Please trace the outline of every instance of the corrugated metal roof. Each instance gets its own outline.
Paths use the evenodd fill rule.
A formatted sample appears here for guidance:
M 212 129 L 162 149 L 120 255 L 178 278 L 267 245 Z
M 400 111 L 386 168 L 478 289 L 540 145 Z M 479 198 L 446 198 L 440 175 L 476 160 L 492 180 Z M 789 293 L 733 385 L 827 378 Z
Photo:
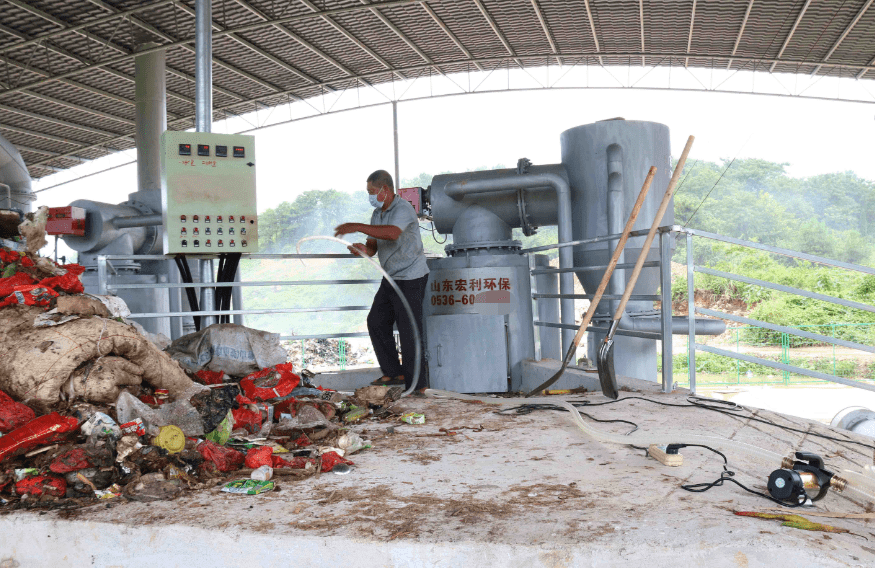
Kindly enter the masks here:
M 564 63 L 678 65 L 800 73 L 875 79 L 875 7 L 867 0 L 214 0 L 214 106 L 217 118 L 254 110 L 256 102 L 269 105 L 320 95 L 325 89 L 341 91 L 360 82 L 374 84 L 432 74 L 511 67 L 536 67 L 562 59 Z M 18 146 L 33 176 L 37 178 L 134 145 L 134 48 L 147 40 L 167 47 L 168 125 L 170 129 L 191 128 L 194 112 L 194 0 L 0 0 L 0 132 Z

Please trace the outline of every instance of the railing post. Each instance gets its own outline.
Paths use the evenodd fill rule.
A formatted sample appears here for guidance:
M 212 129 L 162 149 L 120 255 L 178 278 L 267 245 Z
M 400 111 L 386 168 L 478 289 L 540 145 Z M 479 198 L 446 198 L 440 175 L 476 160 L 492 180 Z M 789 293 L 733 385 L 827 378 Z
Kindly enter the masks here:
M 98 255 L 97 260 L 98 284 L 98 295 L 107 295 L 107 260 L 105 255 Z
M 671 262 L 670 233 L 661 230 L 659 237 L 660 254 L 661 291 L 662 357 L 662 386 L 664 392 L 671 392 L 673 388 L 672 332 L 671 271 Z
M 542 360 L 540 333 L 540 328 L 534 323 L 540 321 L 539 305 L 539 301 L 532 296 L 532 300 L 534 351 L 534 357 L 536 361 Z M 538 293 L 537 280 L 536 276 L 532 272 L 536 267 L 534 254 L 528 254 L 531 290 L 532 294 Z M 560 349 L 560 356 L 564 355 Z
M 695 355 L 696 351 L 695 318 L 696 313 L 695 304 L 694 268 L 693 259 L 693 241 L 691 233 L 686 233 L 686 242 L 687 252 L 686 256 L 687 264 L 687 282 L 688 304 L 688 366 L 689 386 L 690 390 L 694 395 L 696 392 L 696 374 Z

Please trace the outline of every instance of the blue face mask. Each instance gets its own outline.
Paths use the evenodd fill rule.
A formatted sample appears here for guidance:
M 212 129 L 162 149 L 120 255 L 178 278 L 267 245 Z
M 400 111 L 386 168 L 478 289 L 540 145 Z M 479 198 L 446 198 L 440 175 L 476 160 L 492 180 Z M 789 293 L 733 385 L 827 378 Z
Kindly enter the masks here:
M 369 194 L 369 201 L 373 208 L 382 208 L 384 201 L 378 200 L 377 197 L 379 195 L 379 191 L 378 194 Z

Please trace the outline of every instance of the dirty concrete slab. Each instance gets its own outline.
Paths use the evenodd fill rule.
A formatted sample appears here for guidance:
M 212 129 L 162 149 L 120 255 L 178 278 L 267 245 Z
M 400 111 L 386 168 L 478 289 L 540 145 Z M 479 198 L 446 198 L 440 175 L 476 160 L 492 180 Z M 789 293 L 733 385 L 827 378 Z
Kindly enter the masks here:
M 722 459 L 700 448 L 683 448 L 684 466 L 667 468 L 632 447 L 598 443 L 579 432 L 566 413 L 553 411 L 498 415 L 495 407 L 456 401 L 406 399 L 398 404 L 426 414 L 427 424 L 417 426 L 374 420 L 354 428 L 374 442 L 374 448 L 351 456 L 357 467 L 347 476 L 327 474 L 300 480 L 278 476 L 278 490 L 258 496 L 228 495 L 215 490 L 186 493 L 176 501 L 151 503 L 113 502 L 70 512 L 17 512 L 0 516 L 0 560 L 12 558 L 22 566 L 288 566 L 335 566 L 344 563 L 367 567 L 478 566 L 752 566 L 875 566 L 875 520 L 808 518 L 850 530 L 845 534 L 828 534 L 781 526 L 779 522 L 735 516 L 733 511 L 766 511 L 776 505 L 730 484 L 700 494 L 682 491 L 680 484 L 714 481 L 720 476 Z M 635 399 L 583 410 L 595 419 L 633 421 L 642 430 L 679 430 L 725 436 L 786 455 L 794 448 L 820 453 L 834 469 L 859 468 L 873 462 L 873 451 L 810 436 L 813 432 L 866 441 L 860 437 L 835 432 L 821 424 L 761 411 L 755 415 L 804 431 L 800 434 L 748 420 L 751 415 L 727 416 L 700 409 L 667 407 Z M 729 453 L 730 466 L 739 482 L 763 492 L 767 475 L 781 464 L 766 464 Z M 856 512 L 872 509 L 832 492 L 811 511 Z M 686 402 L 685 392 L 661 394 L 656 384 L 637 383 L 640 392 L 623 392 L 620 397 L 639 396 L 679 405 Z M 627 423 L 598 423 L 598 427 L 622 434 L 632 429 Z M 587 394 L 573 399 L 606 402 L 600 394 Z

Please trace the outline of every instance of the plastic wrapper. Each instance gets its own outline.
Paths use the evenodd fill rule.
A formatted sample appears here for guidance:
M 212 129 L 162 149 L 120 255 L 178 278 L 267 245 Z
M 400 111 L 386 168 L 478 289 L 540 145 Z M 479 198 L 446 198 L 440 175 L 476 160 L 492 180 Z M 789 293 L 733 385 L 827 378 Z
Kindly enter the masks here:
M 131 435 L 139 437 L 146 434 L 144 423 L 141 418 L 137 418 L 132 421 L 120 424 L 119 426 L 123 436 Z
M 268 446 L 263 446 L 256 448 L 252 448 L 247 451 L 245 462 L 245 467 L 255 469 L 265 465 L 270 466 L 272 463 L 272 459 L 273 449 Z
M 330 472 L 337 464 L 353 465 L 355 463 L 342 457 L 335 452 L 327 452 L 322 454 L 321 458 L 322 462 L 322 466 L 321 470 L 323 473 Z
M 300 377 L 293 372 L 293 364 L 285 363 L 249 375 L 240 381 L 240 385 L 246 397 L 258 401 L 272 401 L 289 396 L 300 383 Z
M 36 281 L 26 273 L 20 272 L 5 278 L 0 278 L 0 297 L 4 298 L 10 295 L 18 287 L 26 286 L 34 284 Z
M 64 474 L 92 467 L 92 465 L 89 461 L 85 449 L 80 447 L 69 450 L 60 455 L 53 460 L 49 468 L 54 473 Z
M 106 437 L 120 438 L 122 434 L 120 428 L 112 418 L 106 414 L 101 412 L 96 412 L 87 420 L 80 427 L 81 432 L 86 436 L 90 436 L 95 433 L 99 436 Z
M 364 440 L 356 432 L 347 432 L 338 436 L 337 445 L 340 449 L 345 451 L 347 455 L 354 453 L 363 449 L 367 449 L 372 447 L 372 443 L 368 440 Z
M 226 374 L 222 371 L 211 371 L 203 369 L 195 373 L 196 377 L 205 385 L 214 385 L 223 384 Z
M 273 455 L 272 458 L 272 467 L 275 469 L 289 468 L 290 469 L 307 469 L 308 465 L 315 469 L 315 459 L 302 456 L 292 457 Z
M 43 445 L 47 445 L 65 438 L 67 434 L 78 429 L 79 424 L 76 418 L 62 416 L 57 413 L 51 413 L 35 419 L 1 437 L 0 438 L 0 464 L 6 459 L 25 452 Z
M 251 479 L 242 479 L 228 483 L 220 490 L 229 493 L 252 495 L 256 495 L 275 489 L 275 481 L 262 481 Z
M 116 462 L 121 463 L 127 457 L 142 447 L 137 437 L 133 435 L 124 435 L 116 446 Z
M 256 411 L 246 408 L 241 407 L 232 411 L 233 416 L 234 428 L 241 428 L 245 430 L 250 434 L 257 434 L 261 428 L 262 422 L 262 416 L 260 411 Z
M 35 412 L 28 406 L 15 401 L 4 392 L 0 390 L 0 433 L 6 433 L 26 424 L 36 417 Z
M 239 469 L 243 464 L 245 459 L 243 454 L 233 449 L 222 446 L 208 441 L 204 441 L 197 446 L 197 450 L 204 459 L 214 464 L 219 471 L 224 472 L 230 472 Z
M 229 410 L 226 415 L 225 419 L 220 422 L 216 429 L 206 435 L 205 438 L 210 441 L 218 444 L 223 445 L 227 442 L 235 425 L 235 420 L 231 410 Z
M 420 413 L 408 412 L 404 414 L 399 418 L 404 423 L 415 425 L 425 424 L 425 415 Z
M 273 478 L 273 467 L 266 465 L 264 465 L 259 467 L 252 472 L 250 476 L 251 479 L 259 481 L 267 481 Z
M 284 418 L 272 427 L 275 434 L 282 435 L 290 433 L 294 430 L 328 427 L 333 429 L 337 427 L 336 425 L 327 420 L 321 412 L 312 406 L 304 406 L 296 417 L 288 418 Z
M 143 421 L 147 434 L 151 436 L 157 436 L 162 426 L 175 425 L 179 427 L 185 435 L 195 437 L 205 435 L 200 415 L 185 397 L 174 402 L 163 405 L 158 409 L 153 409 L 126 391 L 122 391 L 116 402 L 117 415 L 120 422 L 125 423 L 139 418 Z
M 13 292 L 0 302 L 0 308 L 11 305 L 20 304 L 25 305 L 47 307 L 51 302 L 55 298 L 60 294 L 49 288 L 36 284 L 34 285 L 18 286 L 13 289 Z
M 67 488 L 66 482 L 64 478 L 42 475 L 25 478 L 15 483 L 15 492 L 19 495 L 28 495 L 35 496 L 49 495 L 59 497 L 65 496 Z
M 227 417 L 230 410 L 236 406 L 235 398 L 240 389 L 235 385 L 230 385 L 211 388 L 204 388 L 199 392 L 190 397 L 189 401 L 197 410 L 201 417 L 204 431 L 208 433 L 216 430 Z M 156 395 L 160 395 L 157 388 Z

